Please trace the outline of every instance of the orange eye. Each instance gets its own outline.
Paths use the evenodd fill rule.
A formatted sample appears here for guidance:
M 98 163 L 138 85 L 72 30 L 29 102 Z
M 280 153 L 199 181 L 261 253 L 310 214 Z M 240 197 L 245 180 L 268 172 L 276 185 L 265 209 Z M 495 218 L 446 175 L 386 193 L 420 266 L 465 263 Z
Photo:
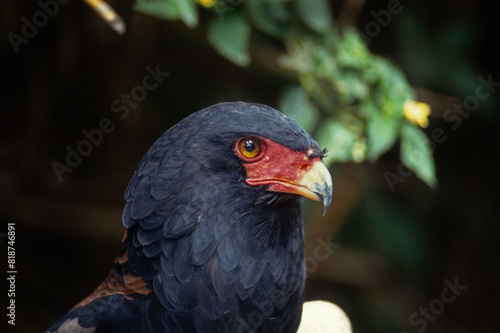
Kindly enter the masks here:
M 245 160 L 249 160 L 253 161 L 261 155 L 263 150 L 261 141 L 255 137 L 246 137 L 239 140 L 237 144 L 237 148 L 240 156 Z

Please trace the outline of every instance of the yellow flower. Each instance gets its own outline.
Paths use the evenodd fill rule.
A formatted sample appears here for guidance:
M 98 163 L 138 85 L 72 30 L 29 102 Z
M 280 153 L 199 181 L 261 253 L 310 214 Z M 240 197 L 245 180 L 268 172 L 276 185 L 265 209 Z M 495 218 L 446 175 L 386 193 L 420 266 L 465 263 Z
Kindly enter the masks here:
M 206 8 L 210 8 L 214 6 L 217 0 L 197 0 L 198 3 L 202 6 Z
M 430 113 L 430 107 L 428 104 L 411 100 L 407 100 L 404 104 L 403 108 L 406 119 L 412 123 L 418 125 L 423 128 L 427 127 L 429 122 L 428 117 Z

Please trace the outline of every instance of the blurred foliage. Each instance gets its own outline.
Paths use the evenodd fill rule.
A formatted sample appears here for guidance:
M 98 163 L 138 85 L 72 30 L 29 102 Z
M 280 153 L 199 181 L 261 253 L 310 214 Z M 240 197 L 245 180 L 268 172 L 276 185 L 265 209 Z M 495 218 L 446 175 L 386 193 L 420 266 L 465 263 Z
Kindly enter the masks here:
M 224 57 L 240 66 L 248 66 L 251 61 L 249 50 L 252 42 L 252 32 L 281 40 L 284 52 L 277 60 L 282 69 L 290 70 L 297 79 L 297 85 L 285 89 L 280 98 L 279 109 L 295 119 L 307 130 L 315 134 L 321 145 L 330 148 L 325 163 L 374 161 L 393 146 L 399 138 L 401 142 L 401 161 L 432 188 L 436 183 L 435 168 L 429 141 L 423 131 L 415 125 L 427 126 L 428 106 L 422 103 L 411 103 L 415 97 L 414 92 L 400 69 L 389 61 L 370 52 L 357 32 L 351 29 L 340 33 L 336 27 L 327 0 L 275 0 L 271 1 L 256 0 L 252 1 L 198 1 L 199 6 L 206 7 L 211 16 L 207 38 L 210 44 Z M 194 0 L 137 0 L 136 10 L 165 19 L 179 19 L 192 29 L 199 21 L 199 7 Z

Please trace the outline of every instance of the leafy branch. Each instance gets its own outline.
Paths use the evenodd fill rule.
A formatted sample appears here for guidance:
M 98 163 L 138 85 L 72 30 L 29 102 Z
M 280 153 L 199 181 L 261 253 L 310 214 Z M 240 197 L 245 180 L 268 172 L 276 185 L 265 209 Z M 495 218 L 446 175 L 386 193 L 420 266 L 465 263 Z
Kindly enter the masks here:
M 326 159 L 326 163 L 374 161 L 396 144 L 397 140 L 401 141 L 400 149 L 401 161 L 432 188 L 436 183 L 434 161 L 429 139 L 418 125 L 426 127 L 429 110 L 428 104 L 414 102 L 415 94 L 401 70 L 386 59 L 372 54 L 360 36 L 352 29 L 347 29 L 340 33 L 336 27 L 327 0 L 254 0 L 245 2 L 241 0 L 228 1 L 216 0 L 138 0 L 135 7 L 138 11 L 164 19 L 179 19 L 192 29 L 198 25 L 200 6 L 211 14 L 207 36 L 208 41 L 221 55 L 239 66 L 248 66 L 251 62 L 249 51 L 252 34 L 262 34 L 281 41 L 283 46 L 282 55 L 277 59 L 280 67 L 293 73 L 297 80 L 297 85 L 285 88 L 279 99 L 279 108 L 299 122 L 306 130 L 315 132 L 320 144 L 329 148 L 329 154 Z

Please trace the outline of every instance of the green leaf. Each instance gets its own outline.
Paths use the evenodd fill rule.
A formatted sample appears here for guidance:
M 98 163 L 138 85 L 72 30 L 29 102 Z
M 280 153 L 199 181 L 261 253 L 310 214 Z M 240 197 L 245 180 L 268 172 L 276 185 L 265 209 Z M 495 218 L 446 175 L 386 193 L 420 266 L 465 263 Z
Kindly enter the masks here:
M 178 18 L 178 10 L 176 6 L 172 2 L 163 0 L 155 0 L 151 1 L 137 1 L 134 5 L 134 9 L 139 12 L 157 17 L 161 19 L 168 19 L 170 20 Z
M 425 182 L 429 187 L 434 188 L 437 182 L 435 174 L 435 166 L 429 139 L 427 137 L 424 132 L 417 127 L 407 123 L 403 123 L 401 131 L 401 160 L 408 168 L 414 171 L 417 176 Z
M 306 93 L 302 87 L 288 87 L 282 94 L 278 103 L 279 109 L 285 113 L 285 114 L 299 123 L 306 131 L 311 132 L 313 129 L 318 119 L 318 111 L 316 107 L 309 99 Z
M 320 129 L 317 136 L 320 146 L 328 149 L 328 153 L 324 160 L 327 165 L 334 162 L 347 162 L 353 160 L 353 149 L 358 139 L 358 135 L 353 131 L 336 121 L 329 119 L 320 127 Z
M 321 33 L 325 33 L 332 28 L 333 24 L 332 16 L 330 14 L 330 9 L 326 0 L 299 0 L 296 2 L 297 6 L 297 13 L 301 20 L 311 29 L 316 32 Z
M 393 146 L 397 138 L 398 131 L 397 130 L 397 122 L 393 119 L 380 113 L 377 109 L 373 109 L 370 113 L 367 123 L 366 131 L 368 140 L 368 157 L 371 162 L 375 161 L 378 157 L 386 151 L 392 146 Z
M 217 18 L 213 19 L 209 27 L 208 36 L 209 41 L 214 48 L 222 55 L 231 61 L 241 66 L 247 66 L 250 62 L 248 51 L 251 29 L 247 22 L 238 14 L 232 14 L 227 16 L 222 20 Z
M 188 27 L 193 28 L 198 24 L 198 16 L 196 4 L 193 0 L 143 0 L 135 2 L 134 9 L 140 12 L 157 17 L 161 19 L 169 19 L 167 20 L 179 19 L 183 21 Z
M 357 32 L 351 29 L 347 29 L 343 34 L 341 38 L 336 40 L 336 57 L 340 66 L 348 68 L 354 68 L 367 71 L 372 65 L 371 63 L 373 56 Z
M 392 117 L 403 118 L 403 106 L 405 101 L 409 99 L 414 99 L 414 92 L 400 69 L 387 60 L 379 57 L 373 57 L 373 70 L 378 76 L 378 83 L 375 87 L 374 91 L 374 95 L 377 103 L 380 107 L 383 113 Z
M 246 2 L 251 21 L 256 28 L 265 33 L 278 38 L 284 38 L 289 24 L 290 15 L 288 10 L 286 7 L 286 2 L 282 1 L 256 0 Z
M 198 15 L 197 8 L 196 4 L 194 0 L 171 0 L 175 5 L 178 9 L 179 17 L 188 27 L 193 28 L 197 26 L 198 22 Z
M 338 98 L 342 105 L 350 105 L 354 104 L 357 100 L 361 100 L 366 99 L 370 92 L 370 88 L 367 83 L 357 72 L 351 71 L 345 71 L 340 79 L 335 82 L 335 87 L 339 93 Z

